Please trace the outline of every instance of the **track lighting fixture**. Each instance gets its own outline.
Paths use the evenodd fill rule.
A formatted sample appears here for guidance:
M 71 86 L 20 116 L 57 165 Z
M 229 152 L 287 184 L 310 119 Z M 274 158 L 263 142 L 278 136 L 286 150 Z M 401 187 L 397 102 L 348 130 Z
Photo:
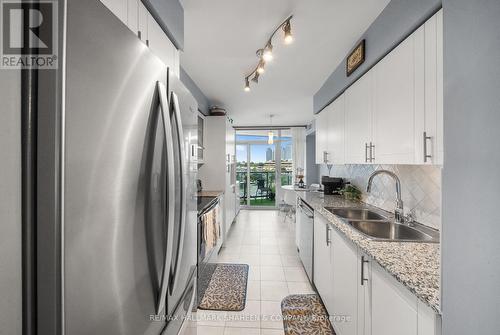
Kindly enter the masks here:
M 259 75 L 265 72 L 264 68 L 266 64 L 273 59 L 273 47 L 272 40 L 276 33 L 281 29 L 284 31 L 284 44 L 290 44 L 293 40 L 293 36 L 291 30 L 291 20 L 294 15 L 290 15 L 275 29 L 269 38 L 264 48 L 258 49 L 256 52 L 256 54 L 259 59 L 257 66 L 254 70 L 245 77 L 245 85 L 244 90 L 248 92 L 250 89 L 249 81 L 252 76 L 254 77 L 250 80 L 253 82 L 258 83 Z

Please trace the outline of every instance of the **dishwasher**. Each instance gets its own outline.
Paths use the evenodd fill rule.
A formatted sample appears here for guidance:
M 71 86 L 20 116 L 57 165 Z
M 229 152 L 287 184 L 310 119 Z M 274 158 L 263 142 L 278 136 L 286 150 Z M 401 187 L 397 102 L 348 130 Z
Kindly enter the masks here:
M 299 256 L 302 262 L 310 282 L 312 283 L 313 279 L 312 277 L 313 271 L 313 242 L 314 212 L 312 208 L 305 202 L 299 198 L 298 203 L 298 228 L 300 233 L 298 241 Z

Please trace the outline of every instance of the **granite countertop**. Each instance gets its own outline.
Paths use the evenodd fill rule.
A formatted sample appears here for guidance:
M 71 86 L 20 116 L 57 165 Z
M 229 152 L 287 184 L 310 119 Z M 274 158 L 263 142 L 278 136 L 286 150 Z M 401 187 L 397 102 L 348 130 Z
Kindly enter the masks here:
M 434 243 L 392 242 L 375 241 L 366 237 L 350 226 L 343 220 L 329 212 L 323 207 L 361 207 L 370 208 L 371 206 L 359 202 L 347 200 L 339 196 L 324 195 L 317 192 L 296 191 L 297 195 L 327 219 L 336 228 L 361 249 L 365 253 L 374 259 L 380 266 L 417 296 L 422 301 L 440 314 L 440 244 Z
M 203 190 L 199 192 L 196 194 L 200 197 L 217 197 L 223 194 L 224 192 L 225 191 L 221 191 Z

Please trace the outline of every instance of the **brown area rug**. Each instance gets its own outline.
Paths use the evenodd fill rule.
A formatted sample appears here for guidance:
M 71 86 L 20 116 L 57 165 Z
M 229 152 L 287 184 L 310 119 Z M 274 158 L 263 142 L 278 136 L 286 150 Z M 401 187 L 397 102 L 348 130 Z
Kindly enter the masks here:
M 291 295 L 284 298 L 281 304 L 285 335 L 306 335 L 310 334 L 335 335 L 334 331 L 329 320 L 329 316 L 318 295 L 314 294 L 301 294 L 299 295 Z
M 205 292 L 198 307 L 205 310 L 234 311 L 241 311 L 245 309 L 249 266 L 245 264 L 226 264 L 218 263 L 215 269 Z

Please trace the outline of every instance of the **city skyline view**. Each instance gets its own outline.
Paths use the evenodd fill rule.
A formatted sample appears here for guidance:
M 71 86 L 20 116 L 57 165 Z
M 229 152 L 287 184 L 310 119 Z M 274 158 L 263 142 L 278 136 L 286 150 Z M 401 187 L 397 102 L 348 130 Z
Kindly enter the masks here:
M 236 149 L 236 158 L 237 162 L 246 162 L 247 158 L 247 149 L 246 145 L 238 145 L 238 142 L 256 141 L 263 142 L 262 144 L 251 144 L 251 162 L 258 163 L 263 163 L 274 160 L 275 154 L 275 147 L 281 140 L 281 159 L 285 161 L 287 160 L 291 161 L 292 157 L 292 141 L 291 137 L 282 136 L 281 138 L 275 137 L 275 143 L 271 145 L 267 144 L 268 137 L 260 135 L 240 135 L 236 134 L 236 140 L 237 144 Z

